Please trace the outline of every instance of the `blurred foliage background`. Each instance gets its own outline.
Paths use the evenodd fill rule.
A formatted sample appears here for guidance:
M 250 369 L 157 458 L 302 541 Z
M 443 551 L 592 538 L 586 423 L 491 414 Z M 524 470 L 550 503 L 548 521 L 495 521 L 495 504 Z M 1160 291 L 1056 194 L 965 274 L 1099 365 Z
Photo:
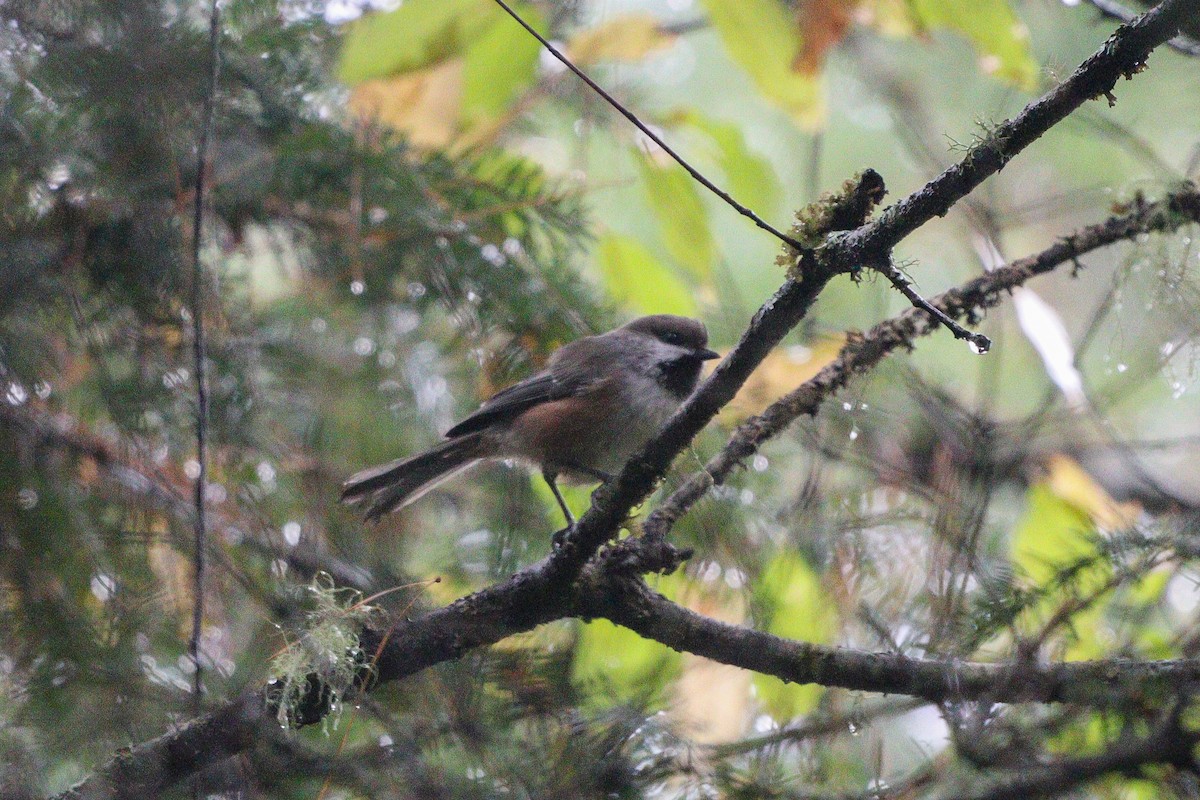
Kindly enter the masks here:
M 394 614 L 451 600 L 545 556 L 557 513 L 547 491 L 518 467 L 484 466 L 371 528 L 335 501 L 345 474 L 425 447 L 489 393 L 535 370 L 557 345 L 648 311 L 700 316 L 718 347 L 729 347 L 782 277 L 775 242 L 707 194 L 487 0 L 408 0 L 399 6 L 339 0 L 226 0 L 204 265 L 210 343 L 212 564 L 202 649 L 207 695 L 215 700 L 263 681 L 313 609 L 313 581 L 355 587 Z M 1066 269 L 1017 294 L 981 325 L 997 346 L 984 358 L 942 333 L 884 364 L 769 447 L 675 528 L 675 538 L 698 553 L 686 570 L 658 581 L 662 592 L 706 614 L 809 641 L 958 659 L 1011 659 L 1021 642 L 1040 658 L 1194 656 L 1200 593 L 1193 540 L 1199 489 L 1195 230 L 1090 254 L 1077 280 Z M 0 796 L 31 797 L 63 790 L 120 747 L 148 739 L 190 717 L 191 481 L 196 474 L 187 259 L 208 6 L 188 0 L 10 0 L 0 7 L 0 689 Z M 1062 752 L 1093 752 L 1151 712 L 1137 705 L 1103 714 L 1073 708 L 936 706 L 780 682 L 670 651 L 607 623 L 561 622 L 386 688 L 321 725 L 272 739 L 202 778 L 203 791 L 231 797 L 788 797 L 901 794 Z M 1088 4 L 1040 0 L 529 0 L 514 7 L 718 184 L 775 225 L 864 166 L 882 172 L 894 199 L 922 185 L 983 132 L 1072 70 L 1113 28 Z M 1086 105 L 954 210 L 907 240 L 898 253 L 926 296 L 1200 174 L 1200 73 L 1196 59 L 1161 49 L 1142 76 L 1118 86 L 1116 106 Z M 838 281 L 676 469 L 697 469 L 738 421 L 816 372 L 845 338 L 906 306 L 883 281 Z M 1170 781 L 1116 776 L 1087 789 L 1098 797 L 1151 797 L 1184 790 Z

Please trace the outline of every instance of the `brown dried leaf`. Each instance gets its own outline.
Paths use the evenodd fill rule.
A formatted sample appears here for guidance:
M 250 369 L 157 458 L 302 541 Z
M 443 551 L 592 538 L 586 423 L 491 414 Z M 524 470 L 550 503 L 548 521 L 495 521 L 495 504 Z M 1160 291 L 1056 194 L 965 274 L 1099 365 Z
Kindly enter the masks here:
M 792 63 L 793 71 L 806 75 L 814 75 L 819 72 L 829 51 L 844 38 L 853 21 L 855 8 L 859 5 L 858 0 L 808 0 L 801 5 L 797 18 L 799 40 L 801 45 Z

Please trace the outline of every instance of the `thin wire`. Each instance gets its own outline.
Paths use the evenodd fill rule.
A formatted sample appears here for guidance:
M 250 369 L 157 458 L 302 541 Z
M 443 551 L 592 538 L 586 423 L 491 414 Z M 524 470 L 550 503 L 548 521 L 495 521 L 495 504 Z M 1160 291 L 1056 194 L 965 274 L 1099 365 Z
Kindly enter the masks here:
M 209 45 L 209 69 L 202 113 L 197 159 L 191 255 L 192 259 L 192 278 L 191 307 L 194 368 L 196 379 L 197 403 L 196 432 L 198 471 L 194 487 L 195 526 L 194 531 L 194 596 L 191 635 L 188 650 L 193 667 L 193 695 L 196 712 L 200 712 L 202 696 L 202 670 L 199 656 L 204 610 L 204 593 L 206 566 L 205 552 L 207 533 L 205 494 L 207 477 L 208 411 L 209 401 L 206 380 L 206 345 L 203 312 L 203 269 L 200 256 L 204 209 L 205 178 L 209 167 L 209 153 L 215 110 L 215 95 L 219 71 L 219 50 L 220 16 L 218 0 L 212 0 L 210 18 Z
M 518 14 L 503 0 L 494 1 L 529 33 L 534 37 L 559 61 L 577 76 L 681 166 L 696 180 L 741 214 L 751 220 L 759 227 L 798 251 L 807 249 L 795 239 L 781 232 L 762 219 L 752 210 L 736 201 L 733 197 L 713 183 L 684 159 L 635 115 L 567 58 Z

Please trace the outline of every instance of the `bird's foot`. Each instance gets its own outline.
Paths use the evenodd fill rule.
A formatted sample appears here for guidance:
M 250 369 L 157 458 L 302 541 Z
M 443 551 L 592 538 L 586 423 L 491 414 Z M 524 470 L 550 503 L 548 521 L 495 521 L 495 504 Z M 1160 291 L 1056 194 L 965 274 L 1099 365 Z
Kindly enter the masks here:
M 567 526 L 557 531 L 552 536 L 552 549 L 555 550 L 561 548 L 567 535 L 572 532 L 575 526 L 573 522 Z

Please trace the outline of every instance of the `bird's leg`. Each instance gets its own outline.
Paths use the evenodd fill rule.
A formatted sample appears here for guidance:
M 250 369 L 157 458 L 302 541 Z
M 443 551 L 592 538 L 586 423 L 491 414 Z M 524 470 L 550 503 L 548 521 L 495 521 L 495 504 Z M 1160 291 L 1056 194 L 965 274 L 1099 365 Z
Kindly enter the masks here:
M 575 520 L 556 483 L 558 472 L 548 467 L 544 467 L 542 473 L 544 479 L 550 488 L 565 518 L 567 526 L 553 534 L 552 543 L 555 548 L 561 545 L 564 537 L 574 526 Z
M 590 477 L 598 481 L 603 485 L 608 483 L 614 480 L 615 476 L 609 473 L 572 462 L 565 465 L 568 469 L 573 471 Z M 595 502 L 596 494 L 603 486 L 595 488 L 592 493 L 592 501 Z
M 564 466 L 571 471 L 585 475 L 603 483 L 610 482 L 614 477 L 612 474 L 596 469 L 572 462 L 568 462 Z

